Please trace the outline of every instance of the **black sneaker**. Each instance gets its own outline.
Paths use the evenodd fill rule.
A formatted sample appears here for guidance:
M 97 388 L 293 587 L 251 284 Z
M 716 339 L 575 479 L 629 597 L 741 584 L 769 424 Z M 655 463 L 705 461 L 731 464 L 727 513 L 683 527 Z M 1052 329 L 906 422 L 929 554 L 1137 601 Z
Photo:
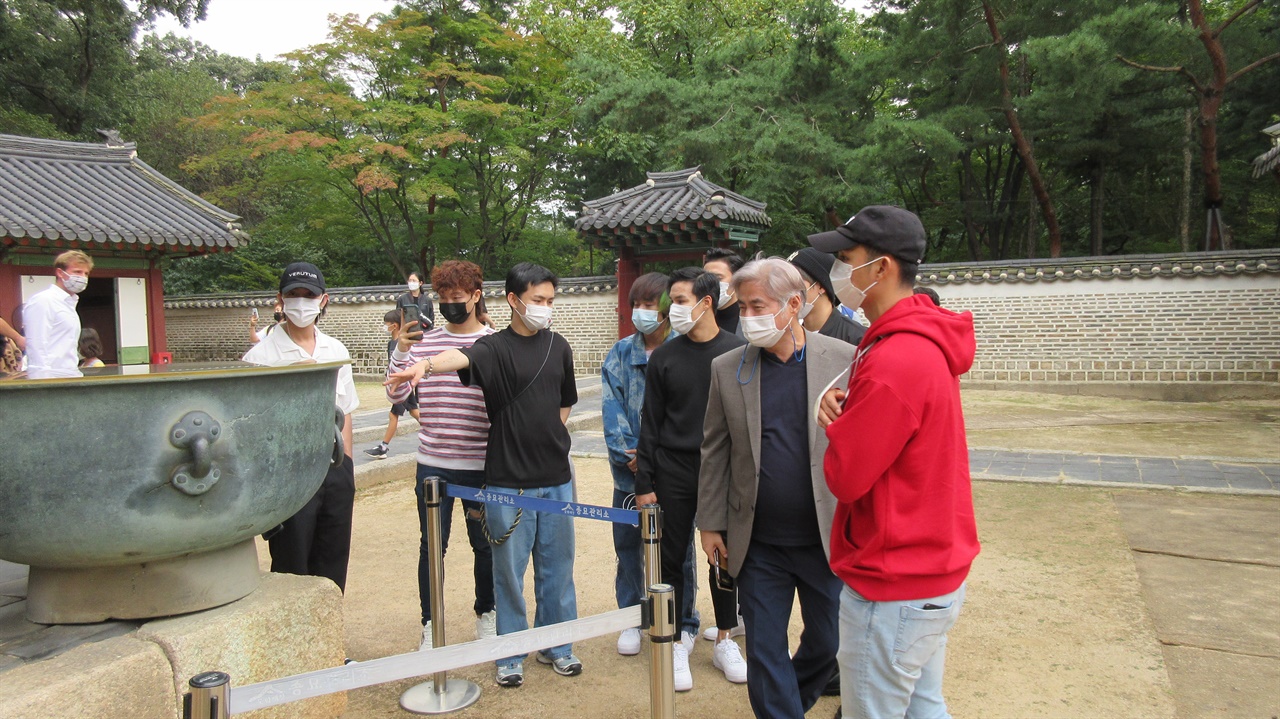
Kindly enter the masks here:
M 364 450 L 364 453 L 372 458 L 381 460 L 387 457 L 389 448 L 387 444 L 380 444 L 372 448 Z

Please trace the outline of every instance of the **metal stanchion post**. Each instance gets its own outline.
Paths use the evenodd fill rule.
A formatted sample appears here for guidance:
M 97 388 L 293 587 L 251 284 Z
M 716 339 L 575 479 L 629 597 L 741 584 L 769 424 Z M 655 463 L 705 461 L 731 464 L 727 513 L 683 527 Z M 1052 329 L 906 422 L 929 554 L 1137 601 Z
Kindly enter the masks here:
M 674 703 L 673 642 L 676 638 L 676 616 L 674 606 L 674 588 L 661 582 L 661 560 L 662 514 L 659 504 L 648 504 L 640 507 L 640 528 L 643 550 L 644 577 L 647 590 L 645 614 L 649 632 L 651 715 L 652 719 L 673 719 L 675 715 Z
M 668 584 L 653 584 L 648 587 L 647 598 L 651 620 L 649 628 L 650 648 L 650 691 L 652 719 L 675 719 L 673 663 L 673 644 L 677 639 L 674 600 L 674 588 Z
M 640 508 L 640 528 L 643 551 L 644 585 L 646 587 L 661 583 L 661 571 L 660 562 L 661 558 L 660 543 L 662 532 L 662 516 L 659 504 L 646 504 Z
M 189 680 L 190 692 L 183 695 L 183 719 L 229 719 L 229 704 L 230 676 L 226 673 L 214 671 L 198 674 Z
M 443 549 L 441 503 L 443 494 L 440 477 L 427 477 L 423 483 L 430 564 L 429 569 L 429 582 L 431 606 L 433 647 L 445 646 L 444 594 L 443 585 Z M 433 675 L 433 680 L 416 685 L 405 692 L 400 699 L 400 705 L 409 712 L 420 714 L 444 714 L 465 708 L 478 700 L 481 690 L 474 682 L 460 679 L 448 679 L 447 672 L 438 672 Z

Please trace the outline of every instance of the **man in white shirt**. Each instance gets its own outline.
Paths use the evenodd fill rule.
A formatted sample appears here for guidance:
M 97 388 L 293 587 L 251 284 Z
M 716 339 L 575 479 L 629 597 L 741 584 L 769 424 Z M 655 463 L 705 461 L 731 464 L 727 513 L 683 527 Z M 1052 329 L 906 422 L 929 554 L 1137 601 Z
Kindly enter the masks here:
M 24 307 L 24 315 L 28 362 L 28 375 L 33 378 L 66 377 L 80 376 L 77 348 L 81 330 L 81 322 L 76 310 L 78 295 L 87 287 L 89 275 L 93 267 L 93 260 L 83 252 L 73 250 L 59 254 L 54 260 L 55 284 L 31 297 Z
M 322 486 L 305 506 L 268 536 L 273 572 L 328 577 L 344 591 L 349 556 L 355 487 L 352 457 L 352 413 L 359 404 L 351 369 L 348 364 L 339 370 L 336 391 L 336 404 L 346 416 L 342 432 L 346 454 L 341 464 L 330 467 Z M 284 306 L 285 322 L 244 354 L 244 361 L 262 365 L 281 366 L 307 361 L 326 362 L 351 359 L 349 353 L 342 343 L 318 330 L 315 325 L 329 301 L 321 271 L 312 264 L 299 262 L 289 265 L 282 274 L 277 302 Z

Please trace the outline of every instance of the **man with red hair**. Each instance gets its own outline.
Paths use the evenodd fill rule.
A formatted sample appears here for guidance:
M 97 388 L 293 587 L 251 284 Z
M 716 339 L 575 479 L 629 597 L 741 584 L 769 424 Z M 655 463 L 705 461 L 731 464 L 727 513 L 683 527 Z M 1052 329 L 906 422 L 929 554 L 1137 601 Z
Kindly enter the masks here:
M 407 383 L 387 387 L 388 398 L 395 404 L 417 395 L 420 425 L 416 491 L 421 534 L 418 581 L 423 625 L 419 649 L 432 649 L 432 620 L 428 575 L 429 561 L 424 484 L 426 477 L 438 477 L 449 483 L 478 488 L 485 485 L 485 459 L 490 425 L 481 388 L 464 386 L 455 372 L 426 375 L 414 386 Z M 411 322 L 401 329 L 397 350 L 393 351 L 388 376 L 450 349 L 470 348 L 479 338 L 495 333 L 477 318 L 482 307 L 482 271 L 475 263 L 450 260 L 437 265 L 431 274 L 432 286 L 440 298 L 439 310 L 446 322 L 443 327 L 428 330 L 416 344 L 409 336 L 419 329 Z M 481 526 L 483 504 L 462 499 L 469 542 L 474 555 L 476 638 L 496 637 L 496 620 L 491 548 Z M 446 496 L 442 500 L 442 543 L 447 550 L 451 527 L 454 497 Z

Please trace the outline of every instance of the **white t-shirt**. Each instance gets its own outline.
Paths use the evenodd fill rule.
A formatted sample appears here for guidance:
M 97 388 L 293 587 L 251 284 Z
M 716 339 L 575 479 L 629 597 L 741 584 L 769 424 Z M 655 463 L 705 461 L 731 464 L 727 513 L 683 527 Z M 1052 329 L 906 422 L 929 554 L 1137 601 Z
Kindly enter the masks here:
M 23 307 L 24 328 L 27 347 L 28 374 L 33 378 L 62 377 L 80 376 L 78 351 L 81 323 L 76 310 L 78 295 L 67 292 L 55 284 L 32 296 Z
M 292 340 L 285 328 L 281 327 L 266 336 L 243 356 L 243 361 L 266 366 L 284 366 L 308 360 L 313 360 L 320 363 L 350 359 L 349 352 L 341 342 L 325 334 L 316 328 L 316 342 L 314 354 L 308 354 Z M 336 389 L 336 404 L 348 416 L 360 405 L 350 364 L 339 368 Z

